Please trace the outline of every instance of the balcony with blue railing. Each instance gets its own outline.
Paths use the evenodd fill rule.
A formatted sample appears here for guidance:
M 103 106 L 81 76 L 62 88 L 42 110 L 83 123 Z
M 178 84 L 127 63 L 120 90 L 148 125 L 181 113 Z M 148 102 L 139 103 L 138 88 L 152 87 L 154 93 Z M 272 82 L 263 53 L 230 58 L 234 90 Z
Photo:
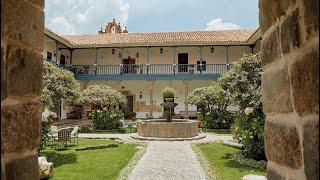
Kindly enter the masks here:
M 76 79 L 81 80 L 195 80 L 197 79 L 202 80 L 215 80 L 221 75 L 225 73 L 230 68 L 231 64 L 122 64 L 118 65 L 72 65 L 71 68 L 75 75 Z

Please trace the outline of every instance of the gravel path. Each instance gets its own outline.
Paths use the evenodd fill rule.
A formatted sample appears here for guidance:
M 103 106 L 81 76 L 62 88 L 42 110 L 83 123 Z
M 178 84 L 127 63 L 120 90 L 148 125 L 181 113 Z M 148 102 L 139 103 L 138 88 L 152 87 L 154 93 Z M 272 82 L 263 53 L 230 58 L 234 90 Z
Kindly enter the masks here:
M 191 143 L 184 141 L 175 141 L 171 142 L 161 141 L 154 141 L 149 143 L 146 153 L 145 153 L 131 173 L 129 177 L 130 180 L 155 180 L 153 179 L 162 180 L 200 180 L 207 179 L 203 171 L 200 166 L 199 162 L 197 162 L 195 154 L 191 147 Z
M 232 140 L 232 135 L 220 135 L 212 133 L 202 133 L 206 135 L 206 137 L 200 140 L 186 141 L 143 141 L 135 140 L 129 136 L 137 133 L 127 134 L 96 134 L 80 133 L 78 137 L 85 138 L 118 138 L 125 141 L 132 142 L 143 142 L 148 143 L 147 149 L 145 153 L 138 162 L 130 174 L 128 179 L 131 180 L 203 180 L 207 178 L 200 164 L 197 160 L 196 155 L 191 146 L 192 143 L 199 142 L 208 142 L 217 141 Z

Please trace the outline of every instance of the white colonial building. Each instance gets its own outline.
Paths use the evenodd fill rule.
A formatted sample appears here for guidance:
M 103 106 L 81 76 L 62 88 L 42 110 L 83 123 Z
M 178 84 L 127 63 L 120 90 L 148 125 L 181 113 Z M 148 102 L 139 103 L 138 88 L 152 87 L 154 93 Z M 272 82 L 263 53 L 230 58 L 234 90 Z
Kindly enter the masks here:
M 45 46 L 43 54 L 44 58 L 54 62 L 73 71 L 77 80 L 79 80 L 83 89 L 92 84 L 105 84 L 124 93 L 128 99 L 127 110 L 136 112 L 138 118 L 146 118 L 150 117 L 159 118 L 162 114 L 162 108 L 159 103 L 162 103 L 161 89 L 169 85 L 176 90 L 175 102 L 179 104 L 174 111 L 184 117 L 194 116 L 197 107 L 191 105 L 186 102 L 186 96 L 196 88 L 207 86 L 214 82 L 218 77 L 229 69 L 233 62 L 237 60 L 245 53 L 257 53 L 260 49 L 260 41 L 261 41 L 259 29 L 251 30 L 244 29 L 238 30 L 167 32 L 133 33 L 129 33 L 126 28 L 123 32 L 120 25 L 113 22 L 108 23 L 104 30 L 101 29 L 97 34 L 85 35 L 69 35 L 61 36 L 45 28 Z M 67 118 L 66 113 L 72 111 L 72 107 L 67 105 L 65 101 L 61 108 L 61 119 Z

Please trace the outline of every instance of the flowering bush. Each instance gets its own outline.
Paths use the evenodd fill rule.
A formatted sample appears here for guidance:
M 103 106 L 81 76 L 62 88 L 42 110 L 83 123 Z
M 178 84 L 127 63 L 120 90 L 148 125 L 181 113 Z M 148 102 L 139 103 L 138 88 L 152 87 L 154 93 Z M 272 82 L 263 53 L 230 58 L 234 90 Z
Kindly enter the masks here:
M 231 128 L 231 132 L 236 140 L 244 145 L 244 156 L 255 159 L 265 159 L 264 150 L 264 135 L 264 125 L 265 117 L 263 113 L 261 98 L 261 77 L 262 71 L 260 54 L 253 55 L 251 54 L 249 55 L 245 55 L 238 61 L 234 64 L 231 70 L 226 73 L 220 78 L 219 77 L 218 82 L 221 86 L 222 90 L 225 94 L 225 98 L 229 99 L 232 104 L 238 106 L 240 110 L 235 117 L 235 121 Z
M 39 144 L 40 146 L 38 150 L 38 154 L 42 153 L 41 152 L 45 147 L 47 143 L 47 142 L 49 139 L 50 138 L 48 134 L 50 132 L 50 128 L 53 122 L 52 117 L 50 116 L 48 117 L 44 117 L 41 123 L 41 133 L 40 144 Z
M 124 115 L 122 111 L 120 110 L 114 109 L 108 110 L 104 109 L 102 110 L 93 110 L 92 113 L 92 120 L 94 128 L 101 130 L 111 130 L 116 129 L 118 128 L 120 124 L 120 120 L 123 119 Z
M 265 159 L 264 150 L 264 129 L 263 129 L 265 118 L 263 114 L 256 112 L 249 115 L 239 114 L 235 119 L 235 121 L 231 128 L 231 131 L 233 135 L 233 138 L 243 145 L 244 146 L 244 150 L 243 152 L 246 157 L 254 159 L 259 160 Z
M 211 85 L 208 87 L 204 87 L 195 89 L 188 97 L 188 102 L 199 107 L 200 111 L 200 115 L 203 120 L 203 123 L 206 128 L 216 129 L 229 128 L 232 122 L 232 115 L 230 112 L 226 111 L 226 109 L 229 104 L 229 103 L 228 99 L 225 99 L 224 96 L 223 92 L 218 83 Z
M 44 107 L 46 107 L 51 110 L 57 112 L 57 108 L 59 107 L 60 102 L 62 99 L 66 100 L 70 102 L 76 102 L 80 95 L 81 88 L 79 83 L 74 77 L 73 73 L 70 72 L 66 70 L 58 68 L 54 64 L 44 61 L 44 70 L 43 83 L 44 87 L 40 98 Z
M 208 115 L 204 117 L 205 127 L 209 128 L 210 129 L 230 129 L 231 125 L 233 122 L 233 114 L 230 112 L 224 109 L 224 110 L 215 109 L 211 109 L 211 113 Z
M 93 104 L 100 107 L 101 110 L 104 106 L 108 109 L 112 109 L 115 105 L 125 104 L 127 101 L 124 95 L 117 91 L 105 85 L 89 85 L 82 93 L 82 95 L 79 100 L 81 104 Z

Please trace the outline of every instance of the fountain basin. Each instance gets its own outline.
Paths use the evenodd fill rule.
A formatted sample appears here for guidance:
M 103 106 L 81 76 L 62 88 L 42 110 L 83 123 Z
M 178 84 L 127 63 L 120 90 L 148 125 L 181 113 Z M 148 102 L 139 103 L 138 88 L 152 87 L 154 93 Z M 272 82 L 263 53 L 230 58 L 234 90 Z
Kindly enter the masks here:
M 168 122 L 164 119 L 153 119 L 149 120 L 138 120 L 137 122 L 137 126 L 138 136 L 143 137 L 164 138 L 190 138 L 194 137 L 198 135 L 198 126 L 199 122 L 195 120 L 183 119 L 173 119 L 172 122 Z

